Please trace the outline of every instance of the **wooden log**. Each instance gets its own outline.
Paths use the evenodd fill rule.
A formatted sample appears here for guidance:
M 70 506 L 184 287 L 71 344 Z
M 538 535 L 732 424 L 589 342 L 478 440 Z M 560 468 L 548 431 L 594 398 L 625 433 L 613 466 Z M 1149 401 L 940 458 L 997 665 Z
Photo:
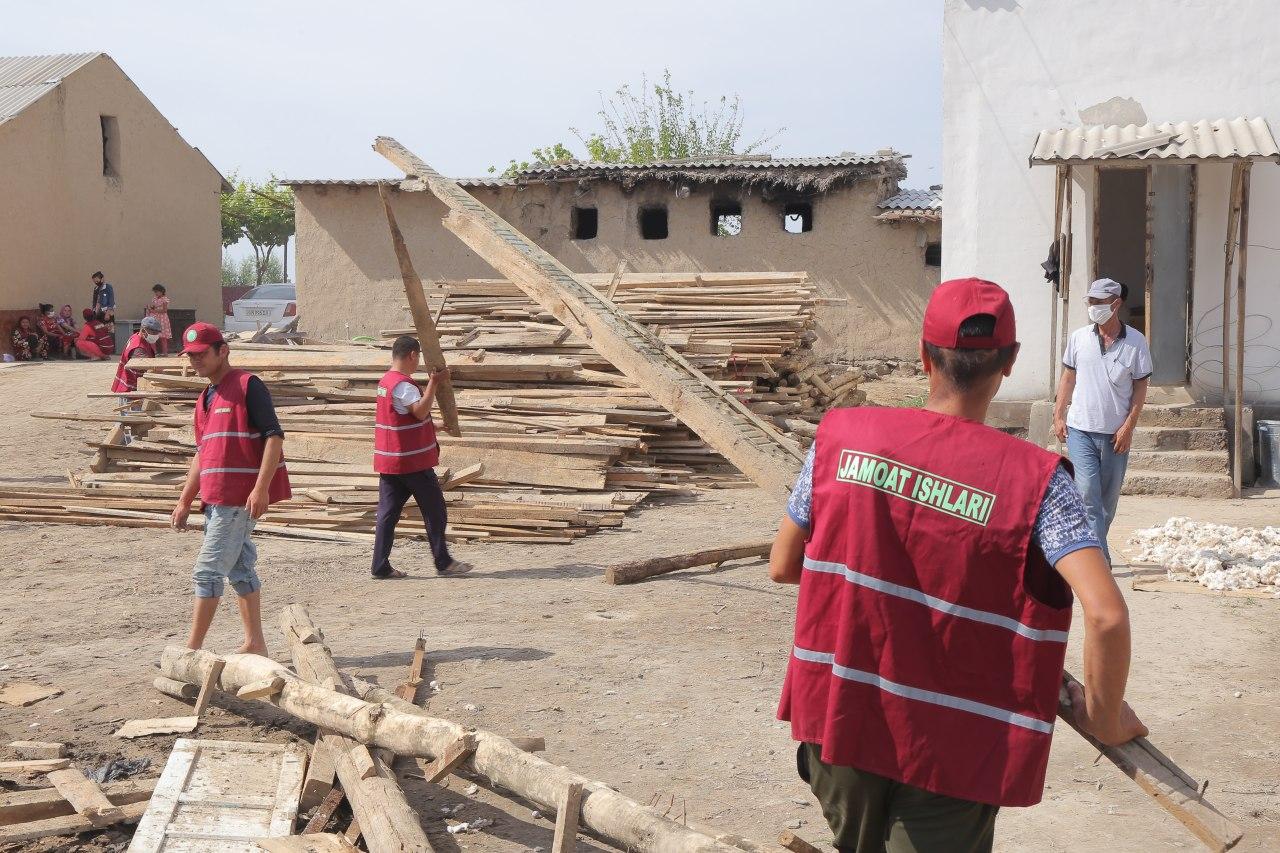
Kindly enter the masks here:
M 8 744 L 9 749 L 14 750 L 22 759 L 56 759 L 66 757 L 67 748 L 65 743 L 29 741 L 13 741 Z
M 1161 807 L 1170 813 L 1212 851 L 1230 850 L 1243 836 L 1242 830 L 1204 798 L 1201 787 L 1187 774 L 1145 738 L 1140 737 L 1119 746 L 1104 745 L 1078 726 L 1066 691 L 1070 685 L 1082 686 L 1071 674 L 1064 672 L 1058 711 L 1058 716 L 1125 774 L 1129 777 Z
M 38 789 L 0 793 L 0 827 L 40 820 L 75 815 L 74 808 L 56 788 L 47 787 Z M 111 803 L 116 806 L 148 801 L 157 781 L 151 780 L 126 780 L 103 785 L 102 789 Z
M 108 799 L 105 793 L 96 781 L 85 776 L 77 769 L 69 768 L 48 773 L 47 779 L 70 804 L 77 814 L 85 818 L 95 826 L 105 826 L 122 821 L 124 817 L 122 810 Z
M 433 371 L 445 369 L 446 364 L 439 337 L 425 295 L 421 279 L 414 268 L 406 244 L 398 226 L 392 209 L 389 192 L 385 185 L 379 184 L 378 189 L 414 322 L 424 362 L 428 369 Z M 451 382 L 446 378 L 437 384 L 436 397 L 441 413 L 444 431 L 456 436 L 461 434 L 455 397 Z
M 193 700 L 197 698 L 200 688 L 195 685 L 189 684 L 160 676 L 153 680 L 153 686 L 159 691 L 174 698 L 185 700 L 188 699 Z
M 332 725 L 335 734 L 324 734 L 323 743 L 332 752 L 336 773 L 346 793 L 366 844 L 372 853 L 383 851 L 432 851 L 431 846 L 415 812 L 409 805 L 397 781 L 380 759 L 364 745 Z M 299 675 L 312 682 L 327 681 L 346 690 L 346 683 L 323 640 L 323 635 L 310 618 L 305 606 L 293 605 L 282 611 L 281 630 L 290 642 L 291 653 Z M 304 637 L 318 639 L 318 642 L 301 642 Z M 283 691 L 271 699 L 283 697 Z
M 581 783 L 572 783 L 566 787 L 562 800 L 558 807 L 552 849 L 552 853 L 571 853 L 575 848 L 584 789 Z
M 767 557 L 772 546 L 772 539 L 731 547 L 705 550 L 689 554 L 677 555 L 622 563 L 607 567 L 603 578 L 606 583 L 616 585 L 634 583 L 645 578 L 703 565 L 716 564 L 731 560 L 755 557 Z

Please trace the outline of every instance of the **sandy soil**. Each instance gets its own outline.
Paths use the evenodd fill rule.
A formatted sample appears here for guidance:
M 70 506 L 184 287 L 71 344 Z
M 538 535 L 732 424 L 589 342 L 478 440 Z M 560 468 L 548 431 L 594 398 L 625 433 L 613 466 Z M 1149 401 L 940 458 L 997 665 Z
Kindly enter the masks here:
M 282 661 L 288 654 L 273 624 L 282 606 L 307 601 L 343 668 L 391 687 L 400 681 L 419 630 L 428 638 L 430 679 L 439 680 L 441 692 L 423 700 L 433 713 L 502 733 L 545 735 L 548 759 L 609 783 L 641 802 L 659 801 L 677 817 L 768 841 L 799 820 L 799 834 L 821 845 L 831 839 L 820 813 L 794 771 L 793 743 L 773 715 L 789 646 L 796 590 L 770 584 L 759 562 L 678 574 L 639 585 L 613 588 L 600 582 L 601 566 L 617 559 L 734 543 L 773 528 L 780 512 L 753 489 L 647 507 L 631 516 L 625 530 L 591 537 L 570 546 L 475 546 L 458 552 L 480 568 L 465 578 L 371 582 L 363 547 L 259 539 L 271 652 Z M 64 694 L 23 709 L 0 705 L 0 738 L 66 741 L 78 767 L 95 766 L 113 757 L 149 756 L 158 773 L 174 738 L 119 741 L 110 736 L 124 719 L 184 714 L 183 705 L 149 688 L 161 647 L 186 637 L 190 574 L 198 533 L 4 523 L 0 528 L 0 667 L 0 679 L 23 678 L 58 686 Z M 1136 626 L 1131 700 L 1152 729 L 1154 742 L 1197 778 L 1207 778 L 1213 802 L 1248 829 L 1242 850 L 1280 849 L 1280 725 L 1278 721 L 1280 601 L 1175 593 L 1136 593 L 1123 582 Z M 999 819 L 997 850 L 1142 851 L 1199 848 L 1195 839 L 1065 727 L 1058 728 L 1043 803 L 1035 808 L 1006 810 Z M 85 409 L 85 392 L 108 387 L 110 369 L 78 363 L 0 371 L 0 478 L 56 481 L 88 460 L 84 440 L 99 430 L 27 418 L 29 409 Z M 549 848 L 553 823 L 485 789 L 475 799 L 460 796 L 468 781 L 454 779 L 448 791 L 410 780 L 404 785 L 439 851 Z M 1275 523 L 1280 497 L 1267 495 L 1239 502 L 1125 498 L 1113 541 L 1174 514 L 1244 524 Z M 203 737 L 276 741 L 310 734 L 260 704 L 212 711 Z M 211 649 L 231 651 L 240 642 L 234 602 L 225 601 L 210 639 Z M 461 801 L 458 819 L 497 818 L 483 833 L 449 836 L 439 810 Z M 127 834 L 109 833 L 27 849 L 116 850 Z M 398 548 L 401 568 L 425 570 L 430 561 L 424 544 Z M 1080 630 L 1073 633 L 1068 665 L 1079 670 Z

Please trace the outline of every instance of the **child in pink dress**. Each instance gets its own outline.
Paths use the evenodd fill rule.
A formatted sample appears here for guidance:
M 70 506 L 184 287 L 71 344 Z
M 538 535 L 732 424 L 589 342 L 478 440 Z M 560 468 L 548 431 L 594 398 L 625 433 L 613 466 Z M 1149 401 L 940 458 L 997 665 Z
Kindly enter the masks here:
M 155 295 L 148 307 L 147 314 L 156 318 L 160 321 L 161 327 L 160 337 L 156 346 L 158 355 L 167 355 L 172 335 L 168 310 L 170 301 L 166 294 L 166 289 L 164 285 L 158 283 L 153 286 L 152 290 Z

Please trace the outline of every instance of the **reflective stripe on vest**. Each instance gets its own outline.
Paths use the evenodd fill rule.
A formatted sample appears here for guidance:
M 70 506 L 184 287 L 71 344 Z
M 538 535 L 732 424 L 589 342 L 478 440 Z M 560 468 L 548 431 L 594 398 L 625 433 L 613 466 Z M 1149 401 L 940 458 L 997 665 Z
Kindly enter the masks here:
M 1051 734 L 1054 727 L 1052 723 L 987 704 L 935 691 L 908 686 L 884 678 L 875 673 L 846 667 L 836 663 L 833 654 L 809 650 L 795 646 L 792 653 L 799 660 L 828 666 L 835 676 L 850 681 L 873 686 L 901 697 L 968 712 L 1042 733 Z
M 439 449 L 434 426 L 430 418 L 420 420 L 410 412 L 405 414 L 395 410 L 394 389 L 403 382 L 413 383 L 412 377 L 391 369 L 383 376 L 378 385 L 376 402 L 373 465 L 374 470 L 380 474 L 409 474 L 433 468 L 439 462 Z
M 203 503 L 230 506 L 244 506 L 257 481 L 266 444 L 261 432 L 252 429 L 246 399 L 248 385 L 251 375 L 244 371 L 233 369 L 226 374 L 212 392 L 206 407 L 204 393 L 199 397 L 195 409 L 196 431 L 200 464 L 200 495 Z M 288 499 L 291 495 L 286 465 L 282 459 L 268 483 L 268 503 L 274 503 Z
M 434 442 L 427 446 L 419 449 L 399 452 L 375 449 L 374 451 L 375 455 L 394 457 L 404 457 L 434 451 L 439 445 Z

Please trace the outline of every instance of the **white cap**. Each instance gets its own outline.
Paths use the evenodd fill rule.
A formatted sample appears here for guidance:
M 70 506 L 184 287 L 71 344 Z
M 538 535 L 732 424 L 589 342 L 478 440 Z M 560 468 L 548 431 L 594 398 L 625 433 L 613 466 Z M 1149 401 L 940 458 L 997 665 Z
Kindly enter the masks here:
M 1122 286 L 1117 282 L 1108 278 L 1104 278 L 1094 281 L 1091 285 L 1087 294 L 1087 298 L 1095 298 L 1120 297 L 1122 294 Z

